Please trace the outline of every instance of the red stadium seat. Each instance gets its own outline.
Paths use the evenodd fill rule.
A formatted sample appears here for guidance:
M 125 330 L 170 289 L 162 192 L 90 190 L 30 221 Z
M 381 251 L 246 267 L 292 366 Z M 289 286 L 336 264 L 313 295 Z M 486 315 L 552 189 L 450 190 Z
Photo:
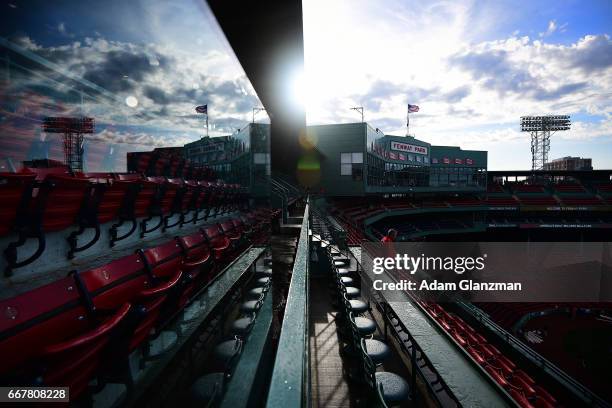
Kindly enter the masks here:
M 251 236 L 252 230 L 251 226 L 245 224 L 242 218 L 233 218 L 232 221 L 235 227 L 239 231 L 247 237 L 247 238 Z
M 518 405 L 522 408 L 534 408 L 534 407 L 529 401 L 524 394 L 512 388 L 509 392 L 511 396 Z
M 551 403 L 551 402 L 545 399 L 538 396 L 535 400 L 534 404 L 533 405 L 537 408 L 554 408 L 558 406 L 554 403 Z
M 536 391 L 535 390 L 530 383 L 526 382 L 522 377 L 514 375 L 509 381 L 511 386 L 521 391 L 526 397 L 530 398 L 536 395 Z
M 218 261 L 227 257 L 231 250 L 231 241 L 223 234 L 218 225 L 214 224 L 213 225 L 209 225 L 202 228 L 202 231 L 208 242 L 210 246 L 213 250 L 215 260 Z
M 149 337 L 151 330 L 158 322 L 162 305 L 167 298 L 168 292 L 176 286 L 180 280 L 181 276 L 180 270 L 167 279 L 159 279 L 145 268 L 144 260 L 140 254 L 135 254 L 118 259 L 100 267 L 81 272 L 78 275 L 91 299 L 92 303 L 96 309 L 114 309 L 127 302 L 132 303 L 135 307 L 132 323 L 125 338 L 125 348 L 118 348 L 118 352 L 125 355 L 141 345 Z
M 33 188 L 31 200 L 24 216 L 17 219 L 16 227 L 19 233 L 18 240 L 9 244 L 5 251 L 5 257 L 7 261 L 7 267 L 5 274 L 10 275 L 13 269 L 27 265 L 38 259 L 45 249 L 46 245 L 45 233 L 64 230 L 75 223 L 80 210 L 90 189 L 90 181 L 85 178 L 76 178 L 68 176 L 51 174 L 46 176 L 43 182 Z M 18 261 L 17 249 L 25 244 L 28 238 L 35 238 L 39 241 L 37 250 L 25 260 Z
M 86 389 L 88 384 L 103 363 L 102 357 L 111 335 L 128 315 L 131 307 L 129 303 L 123 303 L 103 314 L 87 308 L 73 275 L 25 293 L 14 298 L 0 302 L 0 308 L 3 312 L 0 319 L 0 353 L 3 357 L 0 373 L 1 383 L 5 385 L 13 384 L 18 385 L 37 383 L 46 386 L 69 386 L 71 400 L 76 400 Z
M 478 364 L 482 366 L 486 363 L 486 361 L 482 354 L 479 351 L 472 347 L 467 348 L 467 350 L 471 356 L 476 362 Z
M 219 225 L 221 230 L 226 237 L 229 238 L 233 245 L 237 246 L 240 241 L 242 237 L 241 233 L 234 225 L 231 219 L 223 221 Z
M 166 215 L 168 218 L 173 215 L 172 211 L 175 198 L 178 192 L 180 186 L 174 183 L 170 183 L 163 177 L 148 177 L 147 181 L 156 185 L 157 186 L 156 193 L 153 195 L 153 199 L 148 210 L 148 217 L 141 221 L 141 237 L 162 227 L 165 223 Z M 147 224 L 155 217 L 159 217 L 159 220 L 157 224 L 151 228 L 147 228 Z
M 210 216 L 211 208 L 211 196 L 213 193 L 214 188 L 206 181 L 198 181 L 199 192 L 198 197 L 195 204 L 196 213 L 194 223 L 199 221 L 206 220 Z
M 181 216 L 180 225 L 183 226 L 184 224 L 191 223 L 195 221 L 197 215 L 196 211 L 198 207 L 197 205 L 199 196 L 201 190 L 196 181 L 192 180 L 186 180 L 184 183 L 184 192 L 181 198 L 180 203 L 180 208 Z M 186 219 L 186 217 L 189 212 L 192 212 L 192 216 L 190 219 Z
M 30 173 L 35 174 L 37 181 L 41 182 L 45 180 L 49 176 L 59 176 L 72 177 L 71 169 L 66 166 L 55 166 L 53 167 L 24 167 L 23 173 Z
M 213 257 L 206 238 L 201 231 L 197 232 L 177 239 L 184 252 L 185 260 L 183 266 L 186 277 L 190 282 L 186 291 L 191 297 L 191 292 L 196 291 L 210 281 L 213 277 L 214 267 Z
M 533 385 L 535 392 L 536 390 L 537 396 L 537 400 L 544 400 L 546 401 L 551 405 L 556 407 L 557 401 L 550 393 L 540 386 L 536 385 Z M 545 405 L 540 405 L 543 406 Z
M 504 376 L 496 369 L 490 365 L 486 365 L 485 369 L 490 376 L 501 386 L 505 389 L 508 385 L 508 383 Z
M 13 229 L 18 215 L 18 211 L 27 207 L 31 194 L 31 189 L 36 175 L 30 174 L 0 173 L 0 195 L 2 198 L 0 201 L 0 235 L 5 235 Z
M 183 250 L 179 243 L 175 240 L 171 240 L 161 245 L 144 250 L 139 250 L 145 262 L 145 266 L 150 276 L 156 281 L 165 281 L 172 280 L 183 275 Z M 185 282 L 181 279 L 181 283 L 168 293 L 169 297 L 168 301 L 170 310 L 172 315 L 183 307 L 189 299 L 185 294 Z M 165 321 L 168 316 L 164 316 Z
M 83 251 L 94 245 L 98 240 L 100 236 L 100 227 L 101 225 L 120 218 L 121 210 L 127 205 L 127 201 L 134 198 L 137 186 L 137 181 L 124 181 L 116 180 L 109 174 L 91 174 L 83 174 L 86 177 L 97 181 L 83 206 L 82 207 L 77 220 L 79 230 L 74 232 L 67 238 L 71 249 L 67 257 L 72 258 L 75 252 Z M 84 232 L 86 228 L 93 228 L 95 231 L 94 237 L 87 243 L 77 248 L 77 237 Z
M 114 246 L 115 242 L 122 240 L 130 236 L 137 229 L 137 218 L 141 218 L 149 215 L 150 210 L 158 193 L 158 184 L 145 180 L 138 174 L 119 174 L 117 177 L 120 182 L 134 181 L 136 185 L 130 190 L 131 192 L 127 197 L 119 213 L 119 223 L 112 225 L 110 231 L 111 239 L 110 246 Z M 126 222 L 131 222 L 131 227 L 127 232 L 120 236 L 118 234 L 118 229 Z
M 48 232 L 62 230 L 74 224 L 80 209 L 91 185 L 90 181 L 85 178 L 76 178 L 64 176 L 48 175 L 41 186 L 37 197 L 35 197 L 35 212 L 36 221 L 40 221 L 43 231 Z

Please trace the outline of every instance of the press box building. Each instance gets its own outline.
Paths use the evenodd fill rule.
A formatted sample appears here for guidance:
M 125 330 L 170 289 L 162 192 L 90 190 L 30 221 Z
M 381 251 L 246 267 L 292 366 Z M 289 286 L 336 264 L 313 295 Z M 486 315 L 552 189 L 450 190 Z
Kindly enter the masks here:
M 318 188 L 328 196 L 350 196 L 385 193 L 468 192 L 486 191 L 487 151 L 465 150 L 455 146 L 436 146 L 413 137 L 387 135 L 366 123 L 349 123 L 312 126 L 307 126 L 307 134 L 314 151 L 311 161 L 315 161 L 320 171 Z M 315 166 L 308 166 L 314 170 Z

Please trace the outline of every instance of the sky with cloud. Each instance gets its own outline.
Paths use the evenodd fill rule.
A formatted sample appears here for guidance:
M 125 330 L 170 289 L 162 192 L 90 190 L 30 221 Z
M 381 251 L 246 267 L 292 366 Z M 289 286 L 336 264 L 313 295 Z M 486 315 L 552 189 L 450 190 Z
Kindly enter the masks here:
M 572 130 L 552 136 L 551 158 L 569 155 L 592 157 L 596 168 L 612 168 L 612 38 L 612 4 L 608 1 L 459 1 L 421 2 L 410 0 L 367 1 L 363 0 L 304 0 L 305 72 L 299 96 L 306 103 L 308 124 L 358 121 L 360 116 L 349 107 L 364 106 L 366 121 L 390 134 L 405 134 L 406 103 L 419 104 L 420 112 L 411 115 L 411 133 L 428 142 L 488 150 L 490 169 L 522 169 L 530 167 L 529 135 L 519 132 L 520 115 L 560 113 L 572 115 Z M 125 145 L 127 150 L 145 150 L 160 146 L 178 146 L 203 136 L 203 119 L 193 111 L 196 104 L 209 104 L 211 135 L 229 134 L 250 121 L 252 108 L 261 104 L 204 0 L 110 0 L 99 2 L 72 0 L 9 0 L 1 5 L 0 42 L 4 64 L 0 64 L 1 90 L 0 128 L 6 136 L 21 132 L 35 138 L 39 135 L 25 117 L 39 120 L 46 115 L 89 115 L 96 118 L 97 132 L 88 140 Z M 269 121 L 265 113 L 259 113 L 258 121 Z
M 519 119 L 521 115 L 570 114 L 573 122 L 571 131 L 555 134 L 551 143 L 551 158 L 569 155 L 592 157 L 596 168 L 612 168 L 612 32 L 612 4 L 608 1 L 449 1 L 427 2 L 388 0 L 377 2 L 362 0 L 304 0 L 306 103 L 308 123 L 313 124 L 358 121 L 360 116 L 349 107 L 363 106 L 367 122 L 389 134 L 406 134 L 406 103 L 420 105 L 420 113 L 411 114 L 410 133 L 433 144 L 455 145 L 489 151 L 489 169 L 522 169 L 530 167 L 530 135 L 520 132 Z
M 3 60 L 10 63 L 2 65 L 2 77 L 10 80 L 2 82 L 3 121 L 0 126 L 13 131 L 15 126 L 27 127 L 23 119 L 17 126 L 15 118 L 21 115 L 35 122 L 48 115 L 87 115 L 96 118 L 97 132 L 87 140 L 131 145 L 128 149 L 143 150 L 161 146 L 179 146 L 198 139 L 205 133 L 203 116 L 194 112 L 195 105 L 208 104 L 210 136 L 230 134 L 251 121 L 252 108 L 262 105 L 206 3 L 199 0 L 111 0 L 100 2 L 73 0 L 44 1 L 40 0 L 9 0 L 1 6 L 0 42 Z M 266 113 L 258 113 L 258 121 L 268 121 Z M 24 133 L 35 132 L 31 126 Z

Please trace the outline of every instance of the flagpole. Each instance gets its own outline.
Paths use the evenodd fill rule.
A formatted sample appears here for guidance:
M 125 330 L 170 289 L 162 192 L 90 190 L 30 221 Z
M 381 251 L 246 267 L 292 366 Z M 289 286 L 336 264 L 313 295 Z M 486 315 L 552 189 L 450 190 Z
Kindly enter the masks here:
M 409 112 L 410 114 L 409 104 L 407 104 L 407 129 L 406 136 L 409 136 Z
M 209 128 L 208 117 L 208 113 L 206 113 L 206 135 L 208 138 L 209 134 Z

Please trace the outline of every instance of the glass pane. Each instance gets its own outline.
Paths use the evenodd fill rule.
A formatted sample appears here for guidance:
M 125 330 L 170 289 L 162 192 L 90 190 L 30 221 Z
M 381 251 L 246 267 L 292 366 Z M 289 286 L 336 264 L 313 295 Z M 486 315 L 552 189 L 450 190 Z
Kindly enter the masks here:
M 341 153 L 341 163 L 344 164 L 351 163 L 352 161 L 351 162 L 352 157 L 351 153 Z
M 363 153 L 359 152 L 355 152 L 357 153 L 352 153 L 352 163 L 356 163 L 359 164 L 363 163 Z
M 0 115 L 0 133 L 1 171 L 23 168 L 23 162 L 41 159 L 64 163 L 63 134 L 58 127 L 43 126 L 46 118 L 92 118 L 94 126 L 83 134 L 81 169 L 89 172 L 110 171 L 123 172 L 127 170 L 127 152 L 151 151 L 160 147 L 180 149 L 189 142 L 197 142 L 186 152 L 192 162 L 213 164 L 233 160 L 252 149 L 248 142 L 253 132 L 249 130 L 253 107 L 262 105 L 205 1 L 188 0 L 152 2 L 111 0 L 103 2 L 66 1 L 56 2 L 13 2 L 15 7 L 3 7 L 0 28 Z M 207 136 L 226 136 L 232 139 L 222 142 L 227 155 L 222 159 L 203 148 L 217 149 L 219 143 L 198 143 Z M 208 121 L 203 108 L 198 114 L 194 107 L 207 105 Z M 263 111 L 257 118 L 257 122 L 268 121 Z M 217 163 L 208 163 L 214 157 Z
M 341 175 L 352 175 L 352 164 L 341 164 Z

